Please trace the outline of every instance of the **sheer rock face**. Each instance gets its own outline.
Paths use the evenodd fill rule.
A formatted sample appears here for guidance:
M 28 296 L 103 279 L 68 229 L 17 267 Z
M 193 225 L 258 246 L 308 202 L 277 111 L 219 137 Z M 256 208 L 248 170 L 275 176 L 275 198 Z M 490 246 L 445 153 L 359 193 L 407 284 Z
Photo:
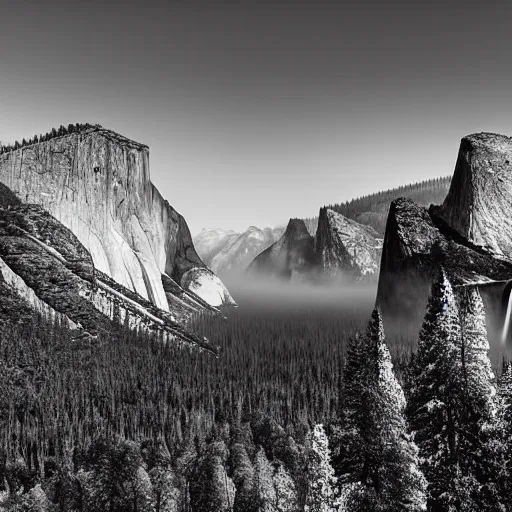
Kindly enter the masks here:
M 215 352 L 215 348 L 204 339 L 186 330 L 182 325 L 193 310 L 205 309 L 205 305 L 190 292 L 186 292 L 176 285 L 181 291 L 182 298 L 175 297 L 181 307 L 170 301 L 172 313 L 166 312 L 133 291 L 129 290 L 95 268 L 92 257 L 74 234 L 38 205 L 26 205 L 10 204 L 0 208 L 0 289 L 2 300 L 0 305 L 1 317 L 0 322 L 15 322 L 31 314 L 35 310 L 50 318 L 57 319 L 77 332 L 77 336 L 95 337 L 99 334 L 119 329 L 119 323 L 130 328 L 158 334 L 161 339 L 190 344 Z
M 378 237 L 377 232 L 371 227 L 362 225 L 339 214 L 330 209 L 322 208 L 320 212 L 318 226 L 315 241 L 315 250 L 319 257 L 323 271 L 327 274 L 333 276 L 348 276 L 356 278 L 377 276 L 382 246 L 382 242 Z
M 291 219 L 288 224 L 286 230 L 279 240 L 259 254 L 252 262 L 247 269 L 247 272 L 253 275 L 257 274 L 265 276 L 283 279 L 293 281 L 300 281 L 311 278 L 317 267 L 317 257 L 314 248 L 314 239 L 309 233 L 303 220 L 299 219 Z
M 162 274 L 166 275 L 181 285 L 184 276 L 188 275 L 187 282 L 192 282 L 191 274 L 205 272 L 206 267 L 195 251 L 187 224 L 181 215 L 172 208 L 150 181 L 148 148 L 102 128 L 94 128 L 80 133 L 69 134 L 0 155 L 0 181 L 15 193 L 22 202 L 39 204 L 73 232 L 90 254 L 96 268 L 123 286 L 149 300 L 160 309 L 168 311 L 169 305 L 162 283 Z M 235 303 L 219 280 L 215 280 L 219 292 L 213 295 L 210 289 L 205 290 L 205 301 L 213 300 L 212 307 Z M 203 293 L 201 286 L 196 286 L 194 292 L 201 297 Z
M 507 285 L 512 279 L 512 166 L 512 139 L 501 135 L 486 133 L 465 136 L 461 141 L 456 167 L 449 192 L 441 206 L 420 207 L 409 200 L 400 199 L 393 202 L 388 216 L 382 256 L 377 298 L 385 317 L 399 319 L 418 327 L 424 314 L 431 281 L 442 265 L 455 288 L 470 286 L 478 287 L 485 303 L 489 336 L 494 339 L 502 327 L 504 312 L 508 299 L 505 292 Z
M 392 202 L 388 217 L 382 255 L 377 296 L 377 304 L 381 307 L 385 320 L 401 320 L 403 327 L 406 323 L 418 330 L 424 314 L 432 280 L 436 277 L 439 269 L 443 266 L 454 288 L 466 286 L 478 286 L 487 304 L 497 304 L 501 298 L 502 290 L 507 282 L 512 278 L 512 262 L 499 258 L 487 249 L 468 240 L 437 215 L 439 207 L 432 206 L 428 209 L 417 205 L 411 200 L 402 198 Z M 490 323 L 496 323 L 493 318 Z
M 512 138 L 490 133 L 479 133 L 462 138 L 455 170 L 448 195 L 437 213 L 451 227 L 468 240 L 484 247 L 501 257 L 512 259 Z

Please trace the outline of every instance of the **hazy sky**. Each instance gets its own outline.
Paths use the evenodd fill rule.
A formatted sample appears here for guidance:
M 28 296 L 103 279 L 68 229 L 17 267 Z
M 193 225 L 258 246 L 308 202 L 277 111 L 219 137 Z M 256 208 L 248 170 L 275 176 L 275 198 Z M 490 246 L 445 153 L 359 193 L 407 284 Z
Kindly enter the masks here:
M 73 122 L 96 122 L 150 146 L 151 178 L 171 204 L 185 215 L 193 234 L 205 226 L 242 230 L 252 224 L 262 227 L 286 222 L 289 217 L 314 216 L 321 205 L 428 178 L 452 173 L 461 136 L 478 131 L 494 131 L 512 135 L 511 2 L 425 1 L 266 1 L 250 0 L 216 1 L 48 1 L 0 0 L 0 140 L 9 142 Z

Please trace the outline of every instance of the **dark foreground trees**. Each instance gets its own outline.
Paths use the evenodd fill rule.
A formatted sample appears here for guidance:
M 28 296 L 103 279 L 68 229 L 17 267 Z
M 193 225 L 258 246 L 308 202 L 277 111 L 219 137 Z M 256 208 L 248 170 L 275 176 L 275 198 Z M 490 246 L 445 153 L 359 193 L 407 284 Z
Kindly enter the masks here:
M 395 351 L 392 365 L 379 310 L 374 310 L 364 334 L 354 335 L 362 325 L 360 317 L 341 320 L 335 315 L 330 325 L 304 313 L 264 324 L 259 318 L 224 322 L 217 327 L 224 351 L 219 361 L 122 330 L 117 338 L 73 342 L 67 330 L 35 318 L 34 324 L 0 325 L 0 510 L 170 512 L 220 511 L 249 512 L 319 512 L 453 510 L 512 510 L 512 368 L 505 367 L 498 392 L 490 365 L 482 302 L 476 290 L 454 293 L 444 274 L 433 287 L 412 370 L 402 373 L 406 358 Z M 406 404 L 401 382 L 408 383 Z M 342 346 L 351 334 L 348 350 Z M 349 322 L 354 326 L 343 332 Z

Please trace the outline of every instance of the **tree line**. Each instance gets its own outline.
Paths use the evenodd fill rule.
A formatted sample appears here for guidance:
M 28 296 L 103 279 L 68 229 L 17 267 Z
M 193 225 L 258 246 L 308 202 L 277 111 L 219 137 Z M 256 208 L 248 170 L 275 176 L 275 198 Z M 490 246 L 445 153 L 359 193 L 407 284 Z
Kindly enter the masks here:
M 362 224 L 372 226 L 380 236 L 384 234 L 389 206 L 392 201 L 400 197 L 410 198 L 418 204 L 425 206 L 442 203 L 448 191 L 451 180 L 451 176 L 441 177 L 406 185 L 353 199 L 342 203 L 329 204 L 323 207 L 330 209 Z M 304 219 L 310 233 L 314 236 L 318 223 L 318 216 Z
M 23 138 L 21 142 L 16 140 L 13 144 L 0 145 L 0 154 L 2 154 L 34 144 L 51 140 L 55 138 L 75 133 L 80 133 L 89 129 L 101 127 L 100 125 L 94 125 L 87 123 L 77 123 L 75 124 L 69 124 L 66 128 L 63 124 L 58 129 L 54 128 L 45 134 L 34 135 L 34 136 L 28 139 Z

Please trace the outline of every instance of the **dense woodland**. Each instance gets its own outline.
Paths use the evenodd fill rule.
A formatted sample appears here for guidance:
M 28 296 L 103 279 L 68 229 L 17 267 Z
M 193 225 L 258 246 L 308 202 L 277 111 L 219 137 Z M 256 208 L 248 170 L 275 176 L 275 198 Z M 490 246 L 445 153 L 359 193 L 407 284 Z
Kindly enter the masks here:
M 510 462 L 512 423 L 512 368 L 507 365 L 498 385 L 490 363 L 482 303 L 477 291 L 456 298 L 443 273 L 433 285 L 423 326 L 417 340 L 386 339 L 379 311 L 360 303 L 333 309 L 311 306 L 242 308 L 227 319 L 208 317 L 197 318 L 195 327 L 222 345 L 220 358 L 122 329 L 113 337 L 86 341 L 73 340 L 68 330 L 39 318 L 20 324 L 5 321 L 0 334 L 0 509 L 51 511 L 174 511 L 178 512 L 287 511 L 512 510 L 512 469 Z

